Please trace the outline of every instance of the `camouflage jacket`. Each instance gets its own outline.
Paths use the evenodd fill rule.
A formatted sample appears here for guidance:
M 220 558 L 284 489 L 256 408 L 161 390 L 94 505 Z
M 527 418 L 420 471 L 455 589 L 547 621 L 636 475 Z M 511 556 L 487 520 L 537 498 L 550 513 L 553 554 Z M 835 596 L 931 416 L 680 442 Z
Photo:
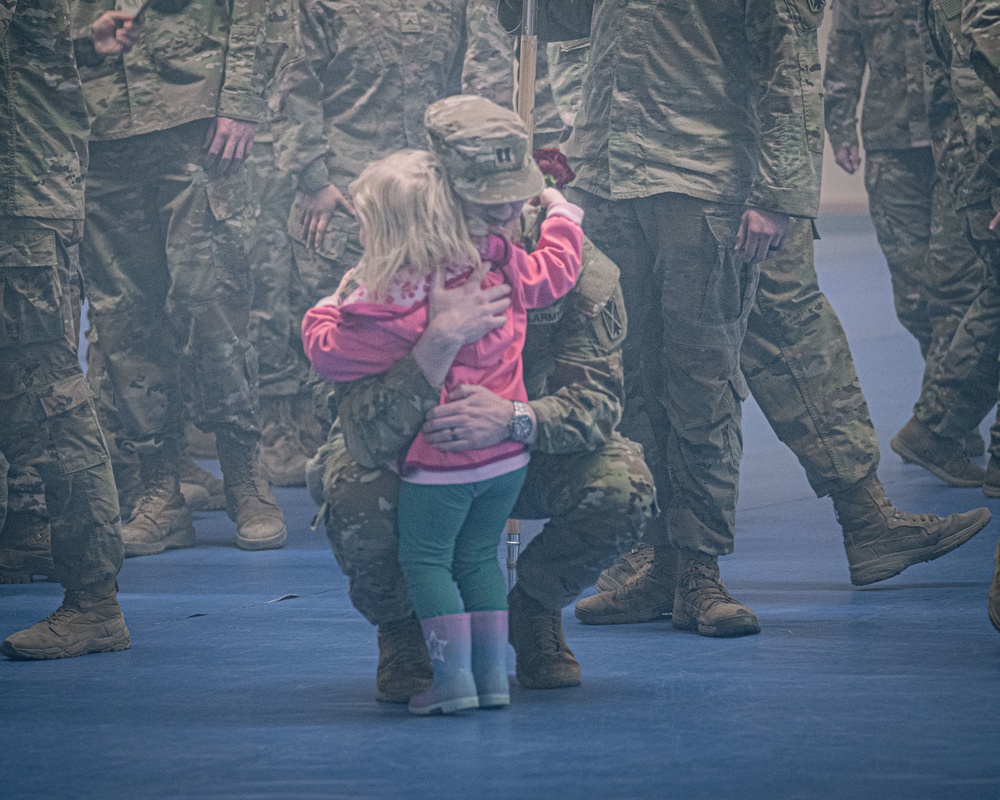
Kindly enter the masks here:
M 925 85 L 924 54 L 918 24 L 918 0 L 837 0 L 833 7 L 833 27 L 829 37 L 824 76 L 825 117 L 826 127 L 834 152 L 843 146 L 857 145 L 857 114 L 864 74 L 867 66 L 869 77 L 865 94 L 861 129 L 863 144 L 867 150 L 925 147 L 930 144 Z
M 300 188 L 311 193 L 333 182 L 345 194 L 348 186 L 366 164 L 402 148 L 427 148 L 422 116 L 428 104 L 443 97 L 495 86 L 497 69 L 510 81 L 504 97 L 490 98 L 510 107 L 513 93 L 509 38 L 497 30 L 494 39 L 480 32 L 485 22 L 498 26 L 494 16 L 486 17 L 485 0 L 302 0 L 297 21 L 300 54 L 281 66 L 272 105 L 276 157 L 282 170 L 298 175 Z M 490 76 L 480 86 L 462 81 L 467 60 L 474 76 Z M 505 48 L 503 53 L 487 55 L 492 43 Z
M 582 271 L 575 289 L 548 308 L 529 311 L 527 338 L 523 353 L 525 386 L 537 419 L 538 431 L 532 451 L 554 454 L 595 451 L 608 441 L 620 421 L 624 390 L 620 348 L 627 326 L 617 267 L 585 239 Z M 372 469 L 394 458 L 416 434 L 426 414 L 439 401 L 439 390 L 427 382 L 412 356 L 406 356 L 387 372 L 336 386 L 339 424 L 351 453 L 361 465 Z
M 68 0 L 0 0 L 0 159 L 0 216 L 75 220 L 83 218 L 83 177 L 87 161 L 86 141 L 89 128 L 82 87 L 74 59 Z
M 252 122 L 260 121 L 265 107 L 265 13 L 267 0 L 160 0 L 145 13 L 142 35 L 137 45 L 122 57 L 107 59 L 101 66 L 80 68 L 95 140 L 117 139 L 171 128 L 188 122 L 220 116 Z M 104 11 L 116 8 L 116 0 L 74 0 L 74 26 L 83 28 Z
M 1000 99 L 988 89 L 974 71 L 969 60 L 973 42 L 962 32 L 962 0 L 921 0 L 921 27 L 924 38 L 930 89 L 929 114 L 933 145 L 939 168 L 960 209 L 984 204 L 991 205 L 994 211 L 1000 211 Z M 981 228 L 992 214 L 986 209 L 981 219 L 972 223 Z
M 823 116 L 816 28 L 822 19 L 823 0 L 595 0 L 589 68 L 583 84 L 583 102 L 566 150 L 577 176 L 576 186 L 605 198 L 626 199 L 675 192 L 707 200 L 742 204 L 802 216 L 817 215 L 823 143 Z
M 994 0 L 963 0 L 962 32 L 970 40 L 971 46 L 970 58 L 977 74 L 996 94 L 1000 95 L 1000 4 Z

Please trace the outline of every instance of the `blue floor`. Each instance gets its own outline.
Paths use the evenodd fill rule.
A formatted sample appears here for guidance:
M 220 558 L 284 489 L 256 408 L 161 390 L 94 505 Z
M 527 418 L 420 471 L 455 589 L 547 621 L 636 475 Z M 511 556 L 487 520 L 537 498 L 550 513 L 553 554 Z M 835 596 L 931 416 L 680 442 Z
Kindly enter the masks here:
M 753 402 L 746 406 L 744 475 L 736 553 L 722 562 L 729 589 L 760 615 L 763 634 L 739 640 L 713 640 L 672 630 L 669 621 L 607 628 L 584 627 L 566 610 L 566 635 L 584 668 L 582 688 L 527 692 L 513 682 L 510 709 L 426 720 L 374 701 L 375 632 L 347 601 L 346 584 L 322 535 L 307 530 L 313 508 L 304 490 L 277 491 L 288 520 L 289 544 L 281 551 L 252 554 L 236 550 L 231 525 L 222 512 L 198 516 L 199 547 L 125 562 L 120 597 L 134 640 L 128 652 L 52 662 L 0 662 L 0 798 L 500 798 L 515 800 L 578 798 L 1000 798 L 1000 637 L 987 620 L 985 604 L 1000 520 L 954 554 L 866 590 L 852 589 L 830 500 L 814 498 L 795 459 L 776 440 Z M 893 317 L 888 278 L 867 217 L 822 219 L 817 250 L 821 281 L 845 323 L 883 447 L 881 477 L 898 507 L 944 513 L 989 503 L 975 490 L 951 489 L 892 454 L 887 441 L 908 417 L 921 378 L 918 350 Z M 0 586 L 0 633 L 32 624 L 59 605 L 59 586 Z

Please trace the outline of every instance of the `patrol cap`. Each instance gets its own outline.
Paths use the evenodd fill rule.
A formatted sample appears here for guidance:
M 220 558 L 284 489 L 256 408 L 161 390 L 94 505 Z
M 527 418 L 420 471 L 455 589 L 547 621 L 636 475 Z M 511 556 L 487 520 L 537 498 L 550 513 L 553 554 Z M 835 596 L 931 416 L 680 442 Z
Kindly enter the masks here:
M 528 150 L 529 140 L 526 126 L 516 114 L 480 97 L 472 95 L 457 95 L 437 101 L 429 106 L 425 113 L 425 124 L 432 150 L 442 162 L 455 192 L 465 200 L 483 204 L 496 204 L 520 201 L 538 195 L 546 186 L 541 172 Z

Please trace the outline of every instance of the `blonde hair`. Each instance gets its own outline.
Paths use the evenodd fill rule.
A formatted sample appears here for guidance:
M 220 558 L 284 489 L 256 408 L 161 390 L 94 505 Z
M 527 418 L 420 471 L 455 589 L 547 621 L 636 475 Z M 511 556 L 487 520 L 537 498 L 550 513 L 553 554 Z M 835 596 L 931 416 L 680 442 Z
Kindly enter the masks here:
M 349 188 L 357 216 L 363 227 L 364 253 L 356 269 L 357 279 L 376 294 L 383 292 L 402 270 L 411 271 L 416 275 L 434 274 L 450 265 L 468 264 L 477 269 L 482 265 L 479 254 L 471 239 L 462 209 L 447 180 L 440 162 L 432 153 L 418 150 L 402 150 L 366 166 Z

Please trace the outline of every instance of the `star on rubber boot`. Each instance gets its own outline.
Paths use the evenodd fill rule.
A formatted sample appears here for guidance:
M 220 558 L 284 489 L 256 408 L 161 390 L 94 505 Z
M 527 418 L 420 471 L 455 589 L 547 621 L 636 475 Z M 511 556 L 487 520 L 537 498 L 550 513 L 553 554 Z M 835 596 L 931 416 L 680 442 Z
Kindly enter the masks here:
M 433 678 L 433 674 L 425 640 L 420 624 L 416 617 L 412 615 L 403 620 L 380 624 L 377 629 L 379 656 L 376 677 L 376 700 L 386 703 L 407 703 L 412 696 L 429 689 Z
M 721 579 L 716 557 L 697 552 L 683 551 L 679 554 L 678 581 L 673 607 L 672 624 L 675 629 L 696 631 L 703 636 L 725 638 L 757 634 L 760 630 L 760 624 L 754 612 L 734 599 L 728 592 Z
M 949 553 L 973 537 L 989 522 L 991 515 L 988 509 L 980 508 L 942 518 L 932 514 L 913 514 L 900 511 L 893 506 L 876 476 L 870 476 L 849 489 L 832 494 L 837 517 L 842 527 L 852 584 L 865 585 L 887 579 L 915 564 L 932 560 Z
M 562 634 L 561 611 L 549 611 L 522 589 L 517 583 L 508 595 L 509 617 L 509 627 L 508 638 L 515 651 L 517 680 L 525 689 L 551 689 L 578 686 L 581 682 L 580 667 Z
M 160 554 L 169 549 L 192 547 L 197 544 L 191 511 L 179 489 L 179 451 L 176 443 L 164 442 L 163 446 L 155 452 L 143 453 L 139 456 L 143 492 L 136 503 L 129 518 L 122 526 L 122 538 L 125 556 L 130 557 Z
M 421 620 L 421 626 L 433 669 L 433 683 L 427 690 L 411 697 L 408 706 L 410 713 L 417 715 L 448 714 L 479 707 L 479 700 L 472 672 L 472 648 L 470 619 L 468 613 L 458 613 Z
M 215 434 L 225 490 L 227 515 L 237 524 L 237 545 L 242 549 L 251 551 L 280 548 L 284 545 L 287 534 L 282 512 L 265 480 L 260 476 L 256 463 L 256 439 L 252 436 L 220 431 Z
M 622 557 L 619 563 L 633 564 L 632 576 L 625 578 L 625 583 L 613 591 L 602 591 L 578 601 L 575 608 L 575 614 L 582 624 L 596 625 L 641 623 L 655 620 L 672 611 L 677 581 L 677 552 L 674 548 L 665 547 L 656 549 L 655 554 L 652 548 L 647 548 L 649 555 L 640 550 L 634 550 Z M 628 570 L 623 565 L 616 573 L 625 576 Z M 643 565 L 641 559 L 649 557 Z
M 937 435 L 915 417 L 911 417 L 890 442 L 891 448 L 906 461 L 923 467 L 949 485 L 962 488 L 971 488 L 983 486 L 985 474 L 984 470 L 970 461 L 961 442 Z
M 114 581 L 107 585 L 66 591 L 62 605 L 48 617 L 31 627 L 11 635 L 3 643 L 3 655 L 16 660 L 38 660 L 74 657 L 94 653 L 119 651 L 130 648 L 130 635 L 116 597 Z

